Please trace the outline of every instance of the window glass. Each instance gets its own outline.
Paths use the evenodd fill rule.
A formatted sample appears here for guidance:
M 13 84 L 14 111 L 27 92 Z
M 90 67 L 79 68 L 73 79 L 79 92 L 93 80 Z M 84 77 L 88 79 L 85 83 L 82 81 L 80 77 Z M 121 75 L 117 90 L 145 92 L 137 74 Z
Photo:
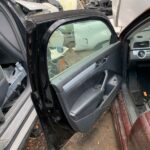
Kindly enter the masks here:
M 47 60 L 49 77 L 51 78 L 57 75 L 81 60 L 85 58 L 95 52 L 98 51 L 107 46 L 110 45 L 111 36 L 111 32 L 109 28 L 106 25 L 106 24 L 101 21 L 87 20 L 89 21 L 84 21 L 73 23 L 68 24 L 60 26 L 57 30 L 54 31 L 49 40 L 49 42 L 47 48 Z

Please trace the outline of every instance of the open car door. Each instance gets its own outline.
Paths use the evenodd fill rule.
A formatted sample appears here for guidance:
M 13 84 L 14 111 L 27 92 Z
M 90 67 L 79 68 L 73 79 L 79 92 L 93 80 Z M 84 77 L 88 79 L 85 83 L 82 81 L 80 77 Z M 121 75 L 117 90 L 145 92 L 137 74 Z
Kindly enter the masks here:
M 52 14 L 35 16 L 28 18 L 27 25 L 29 25 L 28 44 L 28 59 L 29 71 L 32 88 L 32 98 L 36 109 L 42 124 L 48 140 L 49 134 L 55 134 L 58 130 L 54 131 L 54 124 L 60 124 L 63 126 L 65 118 L 66 119 L 71 128 L 75 131 L 85 132 L 89 130 L 104 111 L 109 108 L 117 93 L 120 87 L 122 72 L 122 66 L 121 45 L 113 28 L 108 19 L 102 14 L 98 12 L 87 10 L 78 10 L 74 11 L 62 12 Z

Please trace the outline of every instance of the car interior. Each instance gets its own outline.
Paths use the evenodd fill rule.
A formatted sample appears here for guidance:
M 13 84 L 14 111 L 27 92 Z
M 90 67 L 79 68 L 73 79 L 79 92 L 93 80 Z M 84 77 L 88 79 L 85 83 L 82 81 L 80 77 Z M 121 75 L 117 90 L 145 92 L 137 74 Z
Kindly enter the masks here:
M 89 55 L 92 55 L 93 51 L 98 51 L 108 46 L 110 41 L 109 40 L 110 34 L 108 30 L 106 30 L 105 25 L 101 24 L 97 21 L 87 21 L 79 23 L 67 24 L 59 27 L 52 35 L 49 41 L 47 54 L 48 54 L 47 60 L 48 64 L 48 71 L 49 77 L 55 89 L 59 94 L 60 90 L 62 92 L 61 88 L 66 89 L 69 94 L 67 96 L 77 102 L 72 102 L 68 99 L 65 105 L 69 105 L 67 109 L 69 109 L 69 113 L 75 121 L 82 120 L 83 116 L 88 116 L 101 102 L 94 100 L 98 103 L 91 103 L 94 98 L 93 91 L 90 91 L 89 87 L 85 84 L 91 82 L 91 85 L 96 84 L 98 90 L 95 94 L 95 98 L 97 94 L 101 97 L 98 92 L 102 85 L 108 73 L 107 71 L 103 71 L 99 74 L 94 74 L 89 80 L 88 71 L 85 73 L 82 79 L 78 78 L 78 75 L 72 79 L 73 81 L 68 82 L 69 79 L 63 83 L 63 74 L 67 73 L 68 68 L 72 69 L 74 65 L 79 61 L 82 65 L 82 59 L 84 60 L 88 58 L 90 59 Z M 135 31 L 128 37 L 127 41 L 129 50 L 128 57 L 127 83 L 128 99 L 125 95 L 125 101 L 131 101 L 127 104 L 127 108 L 130 109 L 132 103 L 132 111 L 128 110 L 132 118 L 135 111 L 134 121 L 140 114 L 150 109 L 150 60 L 150 22 L 147 22 Z M 112 87 L 110 85 L 107 91 L 105 88 L 107 94 L 102 97 L 110 94 L 113 87 L 113 84 Z M 59 96 L 62 97 L 66 100 L 66 94 Z M 87 70 L 92 71 L 92 64 Z M 85 104 L 85 97 L 89 98 Z M 116 67 L 113 71 L 117 74 Z M 80 86 L 83 89 L 79 93 Z M 72 85 L 78 88 L 74 89 Z M 97 30 L 102 32 L 97 33 Z M 110 60 L 110 63 L 115 63 Z M 93 78 L 96 78 L 94 83 Z M 86 83 L 82 85 L 82 87 L 81 83 Z M 80 95 L 77 97 L 74 95 Z M 101 39 L 98 38 L 100 35 Z M 112 55 L 108 57 L 113 57 Z M 84 89 L 87 86 L 87 89 Z M 95 27 L 94 29 L 91 27 Z M 109 75 L 111 74 L 109 71 Z M 95 83 L 99 82 L 99 84 Z M 74 99 L 78 99 L 77 101 Z M 90 96 L 93 95 L 93 97 Z M 88 106 L 91 105 L 91 107 Z
M 132 102 L 133 102 L 133 106 L 135 106 L 135 112 L 139 115 L 144 112 L 150 109 L 150 22 L 148 22 L 146 23 L 137 29 L 129 36 L 127 40 L 129 44 L 128 64 L 127 79 L 127 83 Z

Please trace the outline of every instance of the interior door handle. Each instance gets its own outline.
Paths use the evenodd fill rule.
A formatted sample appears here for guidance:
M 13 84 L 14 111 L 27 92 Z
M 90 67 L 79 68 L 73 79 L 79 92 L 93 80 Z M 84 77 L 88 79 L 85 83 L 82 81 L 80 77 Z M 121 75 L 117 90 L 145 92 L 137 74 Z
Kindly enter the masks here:
M 104 71 L 105 75 L 104 80 L 101 87 L 101 91 L 105 91 L 105 87 L 107 83 L 108 77 L 108 70 L 106 70 Z

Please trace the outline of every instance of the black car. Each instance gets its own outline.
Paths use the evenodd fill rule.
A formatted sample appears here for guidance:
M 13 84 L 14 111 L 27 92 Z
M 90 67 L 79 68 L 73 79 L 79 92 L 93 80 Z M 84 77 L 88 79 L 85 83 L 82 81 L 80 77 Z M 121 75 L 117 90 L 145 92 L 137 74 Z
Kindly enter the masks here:
M 32 86 L 32 99 L 43 127 L 49 149 L 58 148 L 70 135 L 76 131 L 82 132 L 86 132 L 91 129 L 93 125 L 102 113 L 106 111 L 112 104 L 116 96 L 120 91 L 122 89 L 130 118 L 134 123 L 139 115 L 149 110 L 150 106 L 149 93 L 149 78 L 150 40 L 150 18 L 149 16 L 150 10 L 148 9 L 134 21 L 121 33 L 119 39 L 110 22 L 105 15 L 97 11 L 83 10 L 70 11 L 34 17 L 29 17 L 31 33 L 28 34 L 30 40 L 28 41 L 29 49 L 27 49 L 28 57 L 28 64 L 31 84 Z
M 149 73 L 149 61 L 150 57 L 149 53 L 150 49 L 150 16 L 149 18 L 150 11 L 149 9 L 141 15 L 123 31 L 119 39 L 110 22 L 105 15 L 99 12 L 90 10 L 79 10 L 62 12 L 48 13 L 41 13 L 28 15 L 24 18 L 18 13 L 18 9 L 14 3 L 8 0 L 6 0 L 1 2 L 1 4 L 11 15 L 20 36 L 19 38 L 25 46 L 24 53 L 24 59 L 17 53 L 18 59 L 10 63 L 18 62 L 25 65 L 26 63 L 25 59 L 27 58 L 27 65 L 23 66 L 26 68 L 29 75 L 32 91 L 31 96 L 46 137 L 48 149 L 58 149 L 59 146 L 63 144 L 64 140 L 70 137 L 75 131 L 86 132 L 91 128 L 96 121 L 111 105 L 120 89 L 122 83 L 128 86 L 128 92 L 134 97 L 133 89 L 136 90 L 136 87 L 131 87 L 133 81 L 140 84 L 141 90 L 145 84 L 147 88 L 149 79 L 147 76 Z M 149 107 L 149 100 L 145 101 L 147 107 L 143 109 L 136 107 L 137 105 L 132 106 L 133 110 L 137 109 L 142 113 L 146 111 Z M 7 56 L 7 53 L 2 49 L 3 58 L 6 60 L 14 60 L 14 54 Z M 147 69 L 144 73 L 144 78 L 146 82 L 140 82 L 141 76 L 140 71 L 146 68 Z M 142 102 L 132 98 L 130 102 L 135 103 L 134 100 L 140 103 Z M 8 50 L 15 47 L 8 47 L 10 43 L 6 43 L 6 45 Z M 148 96 L 148 89 L 145 90 Z M 140 90 L 136 94 L 140 95 Z M 138 78 L 134 78 L 135 74 Z

